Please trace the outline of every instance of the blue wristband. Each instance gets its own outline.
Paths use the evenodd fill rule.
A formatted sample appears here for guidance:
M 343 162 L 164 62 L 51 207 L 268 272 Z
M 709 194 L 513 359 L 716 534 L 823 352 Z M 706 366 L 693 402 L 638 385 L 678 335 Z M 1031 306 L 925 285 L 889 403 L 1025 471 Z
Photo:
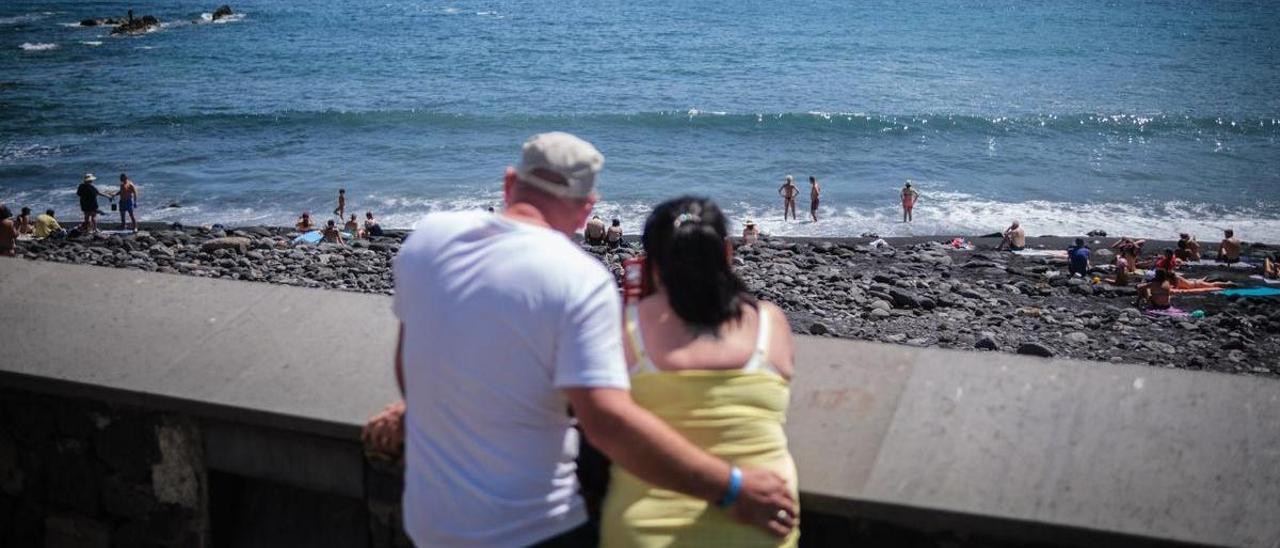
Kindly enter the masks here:
M 729 484 L 726 492 L 722 499 L 718 502 L 718 506 L 722 508 L 727 508 L 735 503 L 740 493 L 742 484 L 742 474 L 740 469 L 736 466 L 731 466 Z

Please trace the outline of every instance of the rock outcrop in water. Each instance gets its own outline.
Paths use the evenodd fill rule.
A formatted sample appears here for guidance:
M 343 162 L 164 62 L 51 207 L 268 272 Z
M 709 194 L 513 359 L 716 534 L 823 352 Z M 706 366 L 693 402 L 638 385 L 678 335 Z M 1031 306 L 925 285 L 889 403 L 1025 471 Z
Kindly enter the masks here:
M 228 5 L 221 5 L 213 12 L 211 18 L 214 22 L 224 18 L 229 17 L 234 14 L 232 10 Z
M 90 18 L 81 20 L 79 24 L 83 27 L 91 27 L 111 25 L 112 26 L 118 25 L 122 22 L 118 20 L 109 18 Z
M 130 18 L 114 28 L 111 32 L 112 35 L 129 34 L 137 34 L 146 32 L 160 25 L 160 21 L 155 17 L 150 15 L 146 15 L 140 18 Z

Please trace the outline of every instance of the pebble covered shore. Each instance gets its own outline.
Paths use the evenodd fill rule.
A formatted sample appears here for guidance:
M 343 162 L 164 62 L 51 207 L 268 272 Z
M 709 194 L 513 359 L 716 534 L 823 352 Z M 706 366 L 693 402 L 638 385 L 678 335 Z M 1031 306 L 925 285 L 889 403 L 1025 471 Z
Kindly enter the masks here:
M 1065 277 L 1065 259 L 1019 256 L 987 250 L 956 250 L 926 238 L 889 240 L 890 245 L 874 249 L 864 241 L 768 239 L 736 247 L 737 270 L 756 295 L 783 307 L 795 332 L 903 344 L 1074 358 L 1273 377 L 1280 377 L 1280 300 L 1273 298 L 1234 299 L 1212 294 L 1176 295 L 1174 305 L 1185 310 L 1204 310 L 1204 318 L 1150 318 L 1134 307 L 1135 289 Z M 105 234 L 71 240 L 19 242 L 18 256 L 32 259 L 319 288 L 389 294 L 394 286 L 390 264 L 406 233 L 398 232 L 348 245 L 293 246 L 290 230 L 260 226 L 226 231 L 200 228 L 145 227 L 139 234 Z M 620 263 L 638 250 L 632 242 L 620 250 L 584 246 L 584 250 L 601 259 L 620 279 Z M 1183 274 L 1247 282 L 1249 271 L 1198 267 Z M 1032 239 L 1032 245 L 1057 246 L 1063 239 Z M 1095 249 L 1105 248 L 1109 241 L 1099 241 Z

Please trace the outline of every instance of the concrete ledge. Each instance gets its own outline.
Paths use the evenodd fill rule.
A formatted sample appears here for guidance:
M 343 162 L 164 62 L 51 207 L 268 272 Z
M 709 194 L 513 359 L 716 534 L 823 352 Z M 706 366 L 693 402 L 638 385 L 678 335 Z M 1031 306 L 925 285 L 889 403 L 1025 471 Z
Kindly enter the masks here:
M 1280 381 L 1136 366 L 1045 360 L 1003 354 L 949 351 L 800 337 L 789 430 L 807 513 L 897 521 L 925 530 L 938 527 L 1061 544 L 1173 542 L 1252 546 L 1280 546 L 1280 426 Z M 359 482 L 357 432 L 364 419 L 396 396 L 391 370 L 396 325 L 385 297 L 67 265 L 0 259 L 0 325 L 13 326 L 3 345 L 0 384 L 34 391 L 121 402 L 262 429 L 224 432 L 207 427 L 209 467 L 340 494 L 359 493 L 357 484 L 325 474 L 348 474 Z M 254 445 L 282 458 L 265 465 L 236 451 Z M 285 471 L 299 454 L 313 455 L 318 467 Z M 298 436 L 269 439 L 278 430 Z

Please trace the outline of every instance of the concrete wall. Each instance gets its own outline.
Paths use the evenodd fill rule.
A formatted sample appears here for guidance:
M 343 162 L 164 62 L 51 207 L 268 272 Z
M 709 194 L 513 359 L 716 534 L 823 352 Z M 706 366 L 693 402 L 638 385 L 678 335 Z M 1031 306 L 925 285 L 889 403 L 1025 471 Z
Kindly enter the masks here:
M 1069 545 L 1173 543 L 1280 546 L 1280 477 L 1280 381 L 1122 365 L 1043 360 L 1002 354 L 945 351 L 801 337 L 788 433 L 800 468 L 805 542 L 810 545 L 844 544 L 856 539 L 956 545 L 1028 541 Z M 29 395 L 18 414 L 35 413 L 50 395 L 80 405 L 106 405 L 188 425 L 187 435 L 197 437 L 215 500 L 308 500 L 301 506 L 330 523 L 366 527 L 365 543 L 384 547 L 404 540 L 397 536 L 397 469 L 364 459 L 357 440 L 360 423 L 396 395 L 390 370 L 395 326 L 385 297 L 12 260 L 0 260 L 0 325 L 14 326 L 0 349 L 0 388 Z M 198 519 L 189 523 L 201 538 L 218 538 L 217 511 L 208 535 Z M 48 451 L 48 447 L 14 442 L 15 452 Z M 45 520 L 45 539 L 64 522 Z M 6 452 L 0 443 L 0 480 L 4 479 Z M 232 514 L 229 519 L 253 521 L 254 516 Z M 13 529 L 0 522 L 0 540 Z M 12 497 L 5 504 L 27 507 Z

